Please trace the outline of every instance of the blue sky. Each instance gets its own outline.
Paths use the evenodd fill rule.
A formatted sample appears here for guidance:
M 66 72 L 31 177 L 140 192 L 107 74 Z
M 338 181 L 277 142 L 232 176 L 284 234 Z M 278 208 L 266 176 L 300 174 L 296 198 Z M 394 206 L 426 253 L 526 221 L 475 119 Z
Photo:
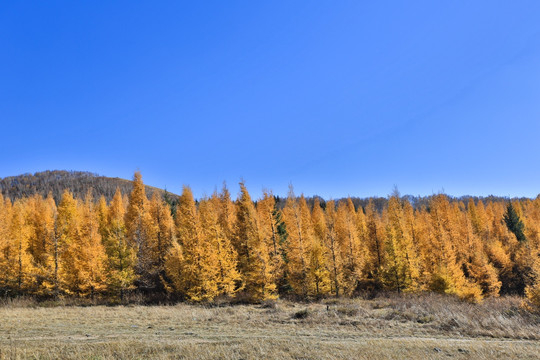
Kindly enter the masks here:
M 183 183 L 191 185 L 196 196 L 210 193 L 225 180 L 235 194 L 237 181 L 243 177 L 255 197 L 264 187 L 278 194 L 285 194 L 290 182 L 298 193 L 327 197 L 388 195 L 396 184 L 403 194 L 428 195 L 442 190 L 452 195 L 537 196 L 540 188 L 540 1 L 377 1 L 290 1 L 268 2 L 251 1 L 167 2 L 118 1 L 88 2 L 58 1 L 11 1 L 0 4 L 0 177 L 52 169 L 86 170 L 114 177 L 130 178 L 135 170 L 141 170 L 145 183 L 179 192 Z

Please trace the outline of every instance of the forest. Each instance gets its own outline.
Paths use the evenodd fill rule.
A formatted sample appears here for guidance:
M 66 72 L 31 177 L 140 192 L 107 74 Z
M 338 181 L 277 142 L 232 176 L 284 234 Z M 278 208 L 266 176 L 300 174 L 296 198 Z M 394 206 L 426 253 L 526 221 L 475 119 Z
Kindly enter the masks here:
M 220 298 L 249 302 L 259 302 L 280 297 L 296 299 L 317 299 L 327 297 L 368 297 L 380 292 L 413 293 L 433 292 L 447 294 L 472 302 L 501 295 L 523 295 L 527 307 L 540 309 L 540 199 L 489 200 L 485 204 L 481 199 L 455 200 L 443 194 L 433 195 L 415 206 L 396 191 L 390 195 L 382 208 L 369 201 L 362 205 L 354 204 L 351 198 L 337 201 L 325 201 L 317 197 L 308 202 L 303 195 L 296 196 L 292 187 L 283 206 L 278 206 L 279 199 L 269 191 L 264 191 L 261 198 L 253 200 L 242 182 L 236 200 L 225 185 L 208 197 L 196 200 L 187 185 L 175 201 L 155 190 L 149 197 L 140 173 L 136 171 L 130 191 L 123 192 L 118 188 L 109 201 L 103 195 L 96 199 L 90 190 L 83 196 L 76 196 L 66 189 L 57 202 L 52 195 L 35 194 L 14 199 L 0 196 L 0 295 L 5 297 L 28 296 L 43 299 L 63 297 L 96 298 L 121 301 L 129 294 L 137 293 L 150 299 L 171 299 L 194 302 L 211 302 Z

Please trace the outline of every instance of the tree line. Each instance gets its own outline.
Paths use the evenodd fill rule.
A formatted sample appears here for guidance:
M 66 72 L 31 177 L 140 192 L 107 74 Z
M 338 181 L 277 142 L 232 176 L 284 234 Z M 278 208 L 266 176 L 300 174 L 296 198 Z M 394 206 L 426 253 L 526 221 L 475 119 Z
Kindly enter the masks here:
M 211 301 L 219 297 L 258 301 L 285 296 L 312 298 L 331 296 L 354 296 L 382 291 L 447 293 L 472 301 L 502 294 L 527 295 L 531 303 L 540 305 L 540 198 L 498 202 L 452 201 L 444 194 L 432 195 L 424 206 L 413 207 L 406 197 L 393 193 L 382 210 L 377 210 L 372 201 L 356 208 L 351 198 L 338 201 L 321 201 L 318 197 L 309 205 L 304 196 L 296 196 L 291 189 L 284 205 L 278 208 L 275 195 L 266 190 L 255 202 L 242 182 L 237 200 L 233 200 L 226 186 L 220 191 L 196 201 L 187 185 L 173 207 L 170 200 L 156 192 L 147 197 L 141 174 L 136 172 L 129 195 L 118 190 L 109 202 L 102 196 L 96 202 L 90 190 L 82 199 L 65 190 L 58 203 L 49 195 L 45 197 L 38 194 L 14 200 L 0 197 L 0 292 L 5 296 L 29 295 L 40 297 L 76 296 L 121 299 L 128 293 L 135 292 L 150 296 L 165 296 L 194 301 Z

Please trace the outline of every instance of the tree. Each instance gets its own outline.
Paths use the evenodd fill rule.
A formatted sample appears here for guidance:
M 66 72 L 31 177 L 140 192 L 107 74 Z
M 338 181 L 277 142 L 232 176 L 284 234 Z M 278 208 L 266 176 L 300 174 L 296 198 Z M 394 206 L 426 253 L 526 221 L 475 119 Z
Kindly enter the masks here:
M 411 291 L 419 288 L 419 278 L 420 274 L 418 257 L 410 229 L 406 224 L 405 217 L 404 208 L 408 202 L 399 198 L 399 193 L 395 192 L 389 199 L 388 208 L 387 239 L 385 248 L 387 261 L 384 268 L 384 278 L 386 286 L 399 292 L 404 291 Z
M 106 288 L 105 275 L 105 250 L 102 244 L 97 215 L 94 208 L 94 204 L 91 192 L 88 192 L 84 202 L 76 201 L 69 191 L 65 191 L 58 208 L 57 229 L 55 251 L 58 266 L 56 271 L 55 292 L 61 291 L 69 295 L 88 296 L 103 292 Z
M 12 204 L 10 200 L 3 197 L 0 192 L 0 274 L 4 274 L 0 278 L 0 291 L 2 291 L 3 295 L 10 293 L 8 275 L 11 269 L 10 262 L 10 254 L 12 245 L 10 239 L 10 230 L 11 220 Z
M 160 283 L 159 278 L 155 276 L 153 267 L 155 258 L 152 253 L 155 249 L 154 243 L 157 231 L 156 226 L 149 211 L 149 207 L 148 200 L 146 196 L 145 189 L 140 172 L 135 172 L 133 180 L 133 188 L 129 198 L 125 221 L 127 238 L 128 245 L 135 249 L 136 255 L 135 271 L 137 276 L 135 284 L 139 290 L 148 292 L 152 291 L 158 287 Z
M 225 183 L 224 183 L 221 191 L 219 194 L 219 203 L 218 220 L 221 227 L 224 231 L 226 236 L 232 244 L 234 241 L 235 234 L 236 214 L 236 207 L 234 203 L 231 199 L 230 193 Z
M 465 270 L 466 274 L 476 282 L 482 288 L 482 296 L 498 296 L 501 286 L 496 269 L 489 261 L 480 238 L 475 232 L 471 221 L 468 217 L 466 212 L 461 214 L 462 224 L 462 236 L 467 239 L 467 244 L 462 250 L 463 265 L 462 266 Z
M 430 204 L 430 212 L 432 223 L 432 229 L 431 234 L 434 244 L 433 248 L 436 261 L 436 265 L 433 269 L 431 285 L 431 290 L 445 293 L 454 294 L 463 299 L 475 302 L 482 299 L 482 290 L 476 281 L 464 273 L 464 266 L 463 249 L 466 243 L 465 238 L 459 234 L 459 224 L 456 218 L 456 213 L 459 212 L 459 208 L 452 208 L 446 196 L 442 194 L 432 197 Z
M 489 231 L 488 220 L 487 216 L 483 202 L 480 199 L 476 205 L 472 198 L 470 199 L 467 206 L 468 216 L 471 222 L 472 227 L 475 234 L 480 237 L 481 241 L 489 237 Z
M 524 225 L 511 202 L 507 206 L 506 212 L 504 215 L 503 219 L 509 231 L 511 231 L 516 237 L 518 241 L 523 242 L 527 240 L 524 233 Z
M 340 257 L 343 268 L 343 288 L 344 294 L 350 296 L 357 288 L 362 276 L 362 270 L 365 260 L 364 251 L 364 247 L 359 236 L 356 222 L 357 216 L 352 200 L 349 198 L 345 201 L 340 201 L 337 211 L 337 220 L 335 225 Z
M 297 200 L 291 185 L 285 208 L 283 209 L 284 221 L 288 232 L 287 253 L 287 272 L 289 282 L 296 294 L 306 297 L 310 292 L 309 258 L 310 249 L 312 245 L 312 235 L 311 220 L 306 215 L 307 204 L 303 195 L 299 201 Z
M 75 262 L 76 272 L 78 277 L 76 291 L 83 296 L 92 296 L 106 291 L 106 255 L 101 236 L 99 232 L 99 220 L 95 210 L 93 197 L 90 189 L 85 198 L 84 203 L 79 204 L 80 208 L 79 212 L 80 216 L 78 236 L 72 244 L 74 248 Z
M 76 264 L 77 258 L 77 240 L 79 237 L 79 227 L 80 215 L 78 210 L 77 202 L 69 190 L 65 190 L 58 206 L 58 211 L 54 249 L 54 260 L 55 264 L 54 281 L 54 292 L 56 296 L 62 292 L 69 294 L 77 294 L 78 273 L 78 268 Z
M 217 287 L 217 294 L 220 295 L 232 296 L 238 291 L 241 280 L 241 276 L 237 270 L 237 254 L 227 234 L 226 230 L 221 225 L 219 220 L 220 212 L 220 201 L 219 195 L 215 192 L 211 198 L 202 200 L 199 206 L 202 234 L 205 242 L 209 248 L 211 253 L 215 254 L 216 259 Z
M 276 298 L 276 285 L 273 279 L 269 253 L 266 243 L 260 236 L 257 212 L 246 187 L 244 183 L 240 181 L 240 193 L 236 203 L 236 216 L 234 238 L 234 245 L 238 255 L 238 268 L 242 276 L 242 280 L 245 294 L 247 298 L 253 301 L 258 301 Z
M 219 294 L 218 285 L 218 259 L 209 242 L 203 235 L 199 216 L 190 187 L 184 186 L 183 191 L 178 203 L 176 217 L 176 226 L 178 245 L 174 245 L 171 253 L 166 262 L 166 273 L 171 280 L 174 292 L 184 296 L 193 301 L 210 301 Z
M 339 255 L 339 246 L 336 233 L 335 226 L 337 219 L 337 214 L 335 208 L 335 201 L 329 201 L 326 205 L 326 226 L 324 227 L 320 222 L 319 216 L 315 215 L 315 231 L 321 236 L 326 231 L 326 239 L 325 243 L 327 252 L 329 258 L 327 262 L 329 268 L 329 272 L 331 285 L 331 292 L 337 296 L 339 296 L 342 288 L 342 265 L 341 258 Z M 314 206 L 314 215 L 318 212 Z
M 36 194 L 28 199 L 26 203 L 26 221 L 28 225 L 29 234 L 28 245 L 28 252 L 31 257 L 33 272 L 32 276 L 35 280 L 33 290 L 37 295 L 51 295 L 54 288 L 54 248 L 55 230 L 56 206 L 51 194 L 45 199 Z
M 134 282 L 137 278 L 134 267 L 136 263 L 136 252 L 135 248 L 128 245 L 126 237 L 125 214 L 125 210 L 120 190 L 118 187 L 108 209 L 103 238 L 105 249 L 107 256 L 107 282 L 109 290 L 116 296 L 122 300 L 126 291 L 134 289 Z
M 303 297 L 312 296 L 319 296 L 328 293 L 330 289 L 330 277 L 326 267 L 325 250 L 323 243 L 323 239 L 316 239 L 313 226 L 311 212 L 303 195 L 297 200 L 291 185 L 285 208 L 283 210 L 283 218 L 288 232 L 287 251 L 287 272 L 289 281 L 294 291 Z M 319 220 L 324 222 L 324 219 Z
M 381 273 L 385 262 L 385 240 L 384 228 L 381 222 L 380 216 L 376 210 L 373 202 L 371 199 L 366 208 L 366 231 L 365 238 L 367 253 L 363 269 L 363 275 L 372 290 L 376 290 L 380 288 L 382 283 L 382 277 Z
M 33 282 L 32 275 L 33 270 L 31 257 L 28 252 L 29 240 L 29 228 L 25 221 L 25 200 L 19 200 L 14 203 L 12 207 L 8 206 L 4 214 L 8 216 L 7 236 L 4 240 L 2 246 L 2 255 L 1 268 L 3 275 L 3 283 L 4 291 L 16 295 L 21 295 L 30 290 Z
M 269 254 L 270 268 L 272 275 L 272 281 L 277 284 L 284 282 L 284 273 L 283 242 L 284 240 L 279 228 L 282 224 L 282 213 L 277 209 L 275 199 L 271 192 L 265 191 L 264 190 L 262 199 L 258 201 L 256 208 L 259 222 L 259 236 L 264 241 Z
M 99 229 L 99 231 L 103 241 L 104 241 L 107 236 L 108 219 L 109 213 L 109 208 L 106 200 L 104 196 L 100 196 L 100 197 L 96 206 L 96 211 L 98 219 Z
M 526 287 L 525 292 L 527 299 L 528 303 L 527 304 L 530 309 L 537 312 L 540 312 L 540 257 L 538 253 L 533 266 L 534 282 Z
M 313 242 L 311 250 L 309 270 L 315 286 L 315 294 L 316 296 L 328 294 L 331 290 L 331 278 L 328 265 L 331 264 L 331 257 L 326 246 L 328 233 L 324 211 L 322 210 L 319 198 L 315 198 L 314 204 L 311 216 L 313 227 Z
M 145 226 L 152 230 L 145 245 L 144 255 L 147 260 L 146 271 L 153 288 L 158 291 L 162 291 L 162 284 L 165 280 L 165 259 L 173 243 L 175 236 L 175 227 L 174 222 L 169 205 L 159 197 L 158 193 L 154 193 L 148 206 L 148 215 L 147 220 L 152 223 Z

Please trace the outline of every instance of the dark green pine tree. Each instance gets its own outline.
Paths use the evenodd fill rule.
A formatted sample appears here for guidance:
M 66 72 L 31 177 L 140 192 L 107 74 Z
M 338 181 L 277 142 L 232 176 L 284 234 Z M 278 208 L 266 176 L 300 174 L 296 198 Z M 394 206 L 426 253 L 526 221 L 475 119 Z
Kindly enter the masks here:
M 178 203 L 178 199 L 174 198 L 167 190 L 166 187 L 163 194 L 163 200 L 166 202 L 170 209 L 172 217 L 174 218 L 176 216 L 176 212 Z
M 523 231 L 524 229 L 524 225 L 522 221 L 511 203 L 509 203 L 507 207 L 506 213 L 505 213 L 503 218 L 505 222 L 507 227 L 516 237 L 518 241 L 523 242 L 527 240 Z

